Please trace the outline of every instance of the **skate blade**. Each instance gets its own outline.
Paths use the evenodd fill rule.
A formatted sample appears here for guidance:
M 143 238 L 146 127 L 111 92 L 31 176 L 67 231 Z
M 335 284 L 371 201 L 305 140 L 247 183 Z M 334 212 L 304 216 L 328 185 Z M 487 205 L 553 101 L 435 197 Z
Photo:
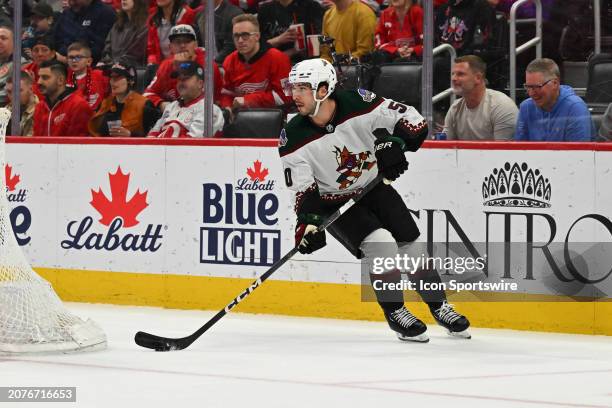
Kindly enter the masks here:
M 410 337 L 401 335 L 400 333 L 396 333 L 397 336 L 399 340 L 408 342 L 412 342 L 425 343 L 429 342 L 429 337 L 424 333 L 414 336 Z
M 447 334 L 453 337 L 465 339 L 471 339 L 471 335 L 468 331 L 467 328 L 466 330 L 459 332 L 453 332 L 449 330 L 447 330 Z

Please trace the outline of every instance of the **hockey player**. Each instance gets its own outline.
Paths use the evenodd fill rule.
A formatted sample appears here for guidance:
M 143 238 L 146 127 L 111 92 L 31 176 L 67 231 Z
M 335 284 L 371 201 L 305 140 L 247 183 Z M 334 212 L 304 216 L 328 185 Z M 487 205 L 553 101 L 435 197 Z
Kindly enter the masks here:
M 324 219 L 375 178 L 380 171 L 387 180 L 394 180 L 408 169 L 405 151 L 415 151 L 420 147 L 428 132 L 426 121 L 414 108 L 376 95 L 366 90 L 336 91 L 336 73 L 331 64 L 322 59 L 312 59 L 295 64 L 289 75 L 288 88 L 299 112 L 282 131 L 279 142 L 279 152 L 283 163 L 286 185 L 296 192 L 295 210 L 297 215 L 295 241 L 301 253 L 308 254 L 326 246 L 326 232 L 316 230 Z M 355 204 L 326 230 L 357 258 L 394 257 L 399 251 L 406 250 L 419 235 L 418 228 L 401 197 L 391 185 L 382 182 Z M 377 298 L 391 329 L 395 331 L 400 340 L 427 342 L 426 325 L 406 309 L 401 291 L 375 290 Z M 447 301 L 443 291 L 418 291 L 428 305 L 435 320 L 453 335 L 469 339 L 467 318 L 457 313 Z M 440 283 L 440 278 L 435 270 L 421 269 L 408 277 L 414 282 Z M 400 283 L 402 273 L 397 269 L 388 269 L 381 274 L 369 276 L 373 282 L 378 280 L 384 283 Z M 400 248 L 397 243 L 407 244 Z

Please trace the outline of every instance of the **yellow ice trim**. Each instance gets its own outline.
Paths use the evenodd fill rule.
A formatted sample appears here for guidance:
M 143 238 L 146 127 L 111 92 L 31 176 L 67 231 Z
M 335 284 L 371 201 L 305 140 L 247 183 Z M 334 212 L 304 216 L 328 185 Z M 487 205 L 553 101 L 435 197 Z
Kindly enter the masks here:
M 154 306 L 178 309 L 220 309 L 252 283 L 252 279 L 246 279 L 158 274 L 35 268 L 37 272 L 51 283 L 61 298 L 65 301 L 127 305 Z M 450 301 L 456 303 L 456 309 L 468 316 L 474 327 L 482 327 L 570 333 L 612 335 L 612 301 L 579 301 L 561 296 L 513 294 L 501 296 L 486 294 L 468 294 L 450 296 Z M 242 312 L 362 320 L 384 320 L 376 302 L 362 302 L 360 285 L 268 280 L 234 310 Z M 411 311 L 430 324 L 432 319 L 426 306 L 410 294 L 407 304 Z

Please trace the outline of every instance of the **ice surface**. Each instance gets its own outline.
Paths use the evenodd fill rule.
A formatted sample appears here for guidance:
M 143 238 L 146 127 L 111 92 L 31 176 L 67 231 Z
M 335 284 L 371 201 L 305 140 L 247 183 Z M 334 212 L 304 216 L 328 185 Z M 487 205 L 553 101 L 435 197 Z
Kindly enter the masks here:
M 212 312 L 168 310 L 153 308 L 98 305 L 67 304 L 70 310 L 93 319 L 106 330 L 110 347 L 105 351 L 68 355 L 33 355 L 0 359 L 0 386 L 77 386 L 77 403 L 52 404 L 53 407 L 163 407 L 167 408 L 200 407 L 280 407 L 284 408 L 303 407 L 535 407 L 539 406 L 612 407 L 612 337 L 569 335 L 483 329 L 471 329 L 473 338 L 469 340 L 450 338 L 439 327 L 429 326 L 430 344 L 400 343 L 384 323 L 253 315 L 234 313 L 227 316 L 189 348 L 179 352 L 159 353 L 138 347 L 132 340 L 136 331 L 143 330 L 161 335 L 181 337 L 191 333 L 212 316 Z M 0 404 L 0 406 L 41 407 L 40 403 Z

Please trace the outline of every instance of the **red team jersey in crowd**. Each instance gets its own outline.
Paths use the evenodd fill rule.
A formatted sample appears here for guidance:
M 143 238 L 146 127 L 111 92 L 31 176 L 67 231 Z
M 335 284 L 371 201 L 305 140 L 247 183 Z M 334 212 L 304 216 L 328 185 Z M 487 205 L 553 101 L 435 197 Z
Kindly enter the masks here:
M 274 107 L 290 102 L 290 98 L 284 94 L 283 85 L 287 80 L 291 65 L 290 61 L 287 55 L 277 49 L 264 46 L 256 53 L 247 64 L 244 59 L 236 50 L 230 54 L 223 63 L 224 71 L 224 81 L 221 93 L 221 107 L 231 107 L 235 97 L 243 96 L 247 107 Z
M 110 93 L 109 83 L 109 79 L 101 70 L 89 69 L 88 70 L 87 74 L 81 77 L 76 79 L 76 88 L 88 103 L 93 110 L 96 111 L 102 102 Z M 72 79 L 74 78 L 73 71 L 69 70 L 68 75 L 68 86 L 75 87 L 75 85 Z
M 166 101 L 170 102 L 178 99 L 177 80 L 171 77 L 172 72 L 176 70 L 174 58 L 170 57 L 162 62 L 154 78 L 145 91 L 143 95 L 151 101 L 157 107 L 161 102 Z M 219 101 L 222 84 L 222 78 L 219 69 L 215 63 L 213 63 L 214 75 L 214 101 L 217 102 Z M 196 56 L 195 62 L 204 67 L 205 61 L 205 51 L 198 47 L 195 52 Z
M 423 16 L 423 11 L 421 7 L 417 5 L 412 5 L 404 17 L 403 25 L 400 27 L 396 11 L 393 7 L 389 7 L 381 13 L 376 29 L 375 36 L 375 47 L 386 51 L 392 54 L 396 53 L 398 48 L 396 44 L 396 40 L 406 38 L 414 40 L 414 54 L 421 56 L 422 52 Z
M 67 90 L 64 94 L 60 96 L 59 101 L 50 110 L 46 99 L 41 99 L 35 108 L 34 115 L 33 136 L 89 136 L 88 127 L 88 122 L 93 114 L 93 110 L 78 91 Z

